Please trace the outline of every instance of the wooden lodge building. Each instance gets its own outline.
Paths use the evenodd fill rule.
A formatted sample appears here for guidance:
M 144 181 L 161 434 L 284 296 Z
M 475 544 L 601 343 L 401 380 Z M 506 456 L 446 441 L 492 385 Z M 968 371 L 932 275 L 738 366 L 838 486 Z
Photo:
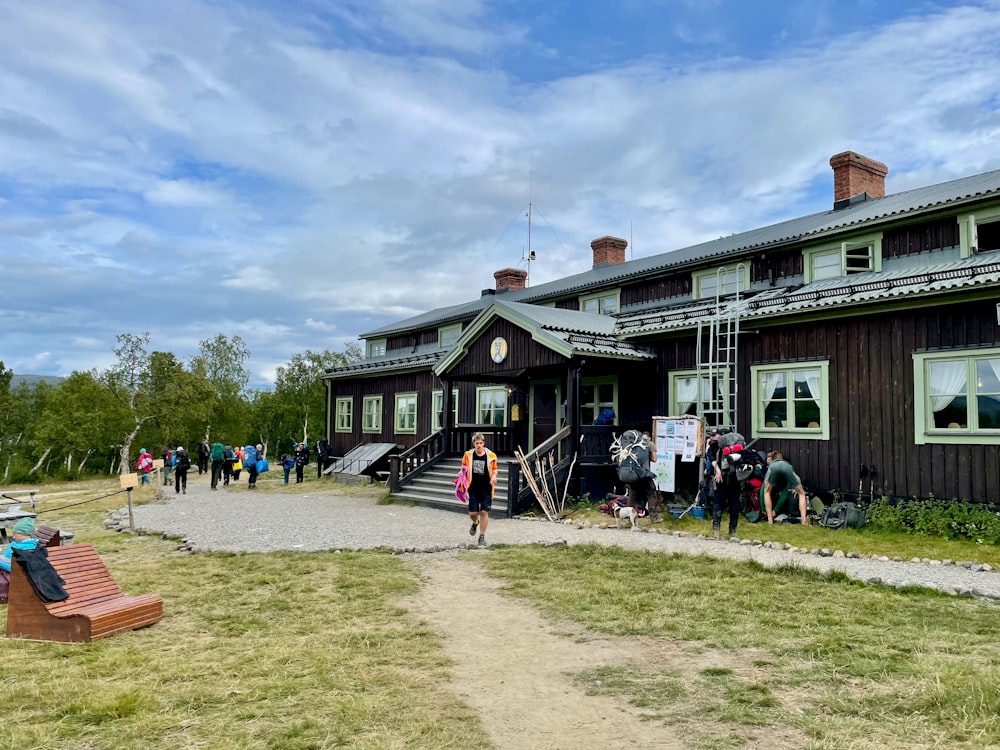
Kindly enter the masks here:
M 527 288 L 525 270 L 497 270 L 496 287 L 465 303 L 441 308 L 364 333 L 366 359 L 327 373 L 327 435 L 336 456 L 368 443 L 394 444 L 390 489 L 422 499 L 414 487 L 471 445 L 471 432 L 483 431 L 491 448 L 508 457 L 518 445 L 534 457 L 555 447 L 561 473 L 578 452 L 574 490 L 601 497 L 615 480 L 607 452 L 613 434 L 632 427 L 649 429 L 652 415 L 701 414 L 709 424 L 733 425 L 762 450 L 778 449 L 791 461 L 812 493 L 857 488 L 862 465 L 878 491 L 897 497 L 935 497 L 994 503 L 1000 501 L 1000 170 L 885 196 L 886 165 L 850 151 L 832 156 L 834 191 L 832 209 L 670 252 L 625 262 L 626 241 L 609 236 L 592 241 L 593 270 Z M 507 510 L 513 512 L 530 500 L 511 458 Z M 615 426 L 593 424 L 602 410 L 614 410 Z M 693 490 L 697 478 L 691 469 L 678 477 Z M 439 480 L 437 491 L 447 498 L 449 485 Z

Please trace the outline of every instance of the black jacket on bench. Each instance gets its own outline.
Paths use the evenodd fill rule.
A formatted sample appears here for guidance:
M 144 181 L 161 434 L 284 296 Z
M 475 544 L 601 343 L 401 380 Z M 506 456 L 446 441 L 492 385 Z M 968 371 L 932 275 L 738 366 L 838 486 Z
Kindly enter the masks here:
M 64 587 L 65 582 L 60 576 L 48 560 L 46 547 L 39 547 L 33 550 L 12 549 L 12 559 L 20 565 L 33 589 L 40 600 L 47 603 L 66 600 L 69 596 Z

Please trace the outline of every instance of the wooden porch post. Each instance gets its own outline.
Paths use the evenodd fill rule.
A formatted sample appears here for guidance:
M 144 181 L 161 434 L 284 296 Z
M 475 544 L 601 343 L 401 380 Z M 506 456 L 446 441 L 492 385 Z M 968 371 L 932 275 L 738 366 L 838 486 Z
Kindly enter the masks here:
M 450 380 L 442 377 L 440 380 L 443 390 L 443 413 L 442 417 L 443 433 L 443 448 L 446 452 L 450 443 L 449 439 L 451 430 L 454 426 L 452 422 L 453 414 L 452 391 Z
M 580 366 L 583 364 L 571 359 L 567 369 L 566 410 L 566 419 L 571 429 L 571 446 L 579 446 L 582 432 L 580 422 Z

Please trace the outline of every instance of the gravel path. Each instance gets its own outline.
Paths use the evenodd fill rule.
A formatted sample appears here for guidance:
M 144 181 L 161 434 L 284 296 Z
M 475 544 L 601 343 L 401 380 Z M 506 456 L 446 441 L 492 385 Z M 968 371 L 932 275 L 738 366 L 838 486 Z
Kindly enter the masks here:
M 469 524 L 465 515 L 428 508 L 397 505 L 377 505 L 372 497 L 349 497 L 320 489 L 315 483 L 304 484 L 302 494 L 267 493 L 267 485 L 252 493 L 245 490 L 245 483 L 211 492 L 206 476 L 190 476 L 187 495 L 175 495 L 171 488 L 164 501 L 134 508 L 136 527 L 145 531 L 183 537 L 194 549 L 257 552 L 280 550 L 374 549 L 387 547 L 399 552 L 437 552 L 464 547 L 475 540 L 468 536 Z M 750 540 L 715 540 L 665 530 L 666 524 L 646 533 L 556 524 L 540 520 L 491 518 L 487 538 L 493 544 L 597 544 L 670 553 L 701 554 L 738 560 L 752 560 L 769 567 L 789 563 L 822 571 L 842 571 L 853 579 L 901 587 L 913 585 L 932 588 L 951 594 L 1000 600 L 1000 575 L 987 566 L 951 561 L 915 562 L 849 558 L 834 549 L 839 540 L 831 533 L 829 557 L 801 549 L 786 550 L 751 544 Z

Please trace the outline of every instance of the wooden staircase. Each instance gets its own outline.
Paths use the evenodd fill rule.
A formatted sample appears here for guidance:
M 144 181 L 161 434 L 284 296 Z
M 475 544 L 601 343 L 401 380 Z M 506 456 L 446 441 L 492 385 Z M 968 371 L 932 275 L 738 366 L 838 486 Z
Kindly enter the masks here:
M 460 512 L 467 512 L 469 507 L 456 499 L 453 480 L 458 476 L 461 466 L 461 455 L 443 459 L 433 467 L 412 479 L 392 496 L 397 499 L 409 501 L 419 505 Z M 507 515 L 508 480 L 507 463 L 513 459 L 507 456 L 499 456 L 498 461 L 498 474 L 491 514 L 498 517 Z

